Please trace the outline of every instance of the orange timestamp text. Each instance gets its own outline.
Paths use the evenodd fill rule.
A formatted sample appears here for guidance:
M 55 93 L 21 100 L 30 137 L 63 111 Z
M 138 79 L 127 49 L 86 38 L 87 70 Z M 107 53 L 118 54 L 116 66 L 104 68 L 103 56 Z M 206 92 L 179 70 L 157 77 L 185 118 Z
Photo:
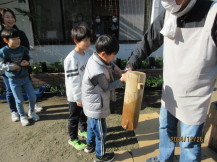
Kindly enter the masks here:
M 183 137 L 170 137 L 170 142 L 199 142 L 203 143 L 204 141 L 204 137 L 196 137 L 187 136 Z

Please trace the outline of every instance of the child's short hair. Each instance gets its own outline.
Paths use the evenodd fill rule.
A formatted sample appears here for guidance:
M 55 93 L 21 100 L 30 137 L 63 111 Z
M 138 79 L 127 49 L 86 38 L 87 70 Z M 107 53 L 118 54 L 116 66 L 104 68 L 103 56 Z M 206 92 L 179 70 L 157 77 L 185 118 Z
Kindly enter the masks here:
M 2 39 L 3 38 L 6 38 L 7 40 L 11 38 L 14 38 L 19 37 L 19 31 L 15 29 L 10 27 L 5 27 L 7 28 L 4 28 L 1 34 Z
M 95 44 L 96 51 L 97 53 L 104 52 L 109 55 L 111 55 L 113 53 L 117 54 L 117 53 L 119 50 L 119 44 L 116 38 L 109 35 L 104 35 L 100 36 L 97 40 Z
M 83 26 L 79 26 L 77 27 L 72 29 L 71 32 L 72 40 L 74 41 L 75 40 L 79 42 L 81 41 L 85 38 L 91 38 L 91 32 L 87 27 Z

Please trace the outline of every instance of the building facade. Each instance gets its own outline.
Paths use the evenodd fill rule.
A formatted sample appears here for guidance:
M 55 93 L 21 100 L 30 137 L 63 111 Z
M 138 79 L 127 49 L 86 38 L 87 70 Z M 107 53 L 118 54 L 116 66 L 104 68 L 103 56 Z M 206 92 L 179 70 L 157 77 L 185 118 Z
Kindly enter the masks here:
M 139 41 L 149 25 L 150 25 L 151 15 L 153 11 L 152 9 L 159 10 L 155 6 L 156 2 L 161 0 L 81 0 L 37 0 L 15 0 L 13 1 L 5 0 L 0 1 L 0 8 L 8 7 L 15 11 L 17 19 L 17 26 L 26 33 L 31 45 L 31 52 L 34 62 L 54 62 L 64 58 L 73 48 L 73 43 L 71 39 L 70 32 L 71 29 L 76 26 L 83 23 L 91 29 L 92 33 L 92 44 L 89 51 L 91 54 L 94 50 L 94 39 L 96 32 L 96 22 L 95 18 L 99 16 L 103 25 L 103 30 L 104 34 L 111 34 L 114 27 L 119 28 L 116 36 L 120 43 L 120 50 L 117 56 L 118 58 L 127 59 L 134 48 L 137 41 Z M 17 12 L 16 8 L 29 12 L 28 16 L 23 14 L 22 12 Z M 113 17 L 117 17 L 118 20 L 115 24 L 112 20 Z

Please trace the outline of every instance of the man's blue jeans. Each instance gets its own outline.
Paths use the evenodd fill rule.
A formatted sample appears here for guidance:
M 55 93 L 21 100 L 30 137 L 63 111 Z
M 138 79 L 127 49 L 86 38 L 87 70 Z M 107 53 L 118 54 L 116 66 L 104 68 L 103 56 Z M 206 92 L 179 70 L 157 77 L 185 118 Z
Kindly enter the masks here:
M 6 99 L 8 104 L 11 111 L 12 112 L 17 112 L 17 110 L 15 100 L 9 84 L 9 79 L 7 77 L 3 76 L 2 78 L 4 82 L 6 90 Z
M 107 129 L 106 125 L 106 121 L 105 118 L 97 119 L 92 118 L 88 118 L 87 138 L 86 143 L 89 145 L 95 146 L 96 157 L 97 156 L 99 157 L 104 155 L 105 153 L 105 142 Z
M 160 142 L 159 144 L 160 154 L 157 159 L 161 162 L 168 162 L 173 161 L 174 151 L 176 143 L 174 138 L 172 137 L 177 137 L 177 127 L 179 120 L 171 114 L 170 114 L 168 110 L 163 107 L 161 107 L 159 120 L 160 124 L 159 130 L 160 136 Z M 201 159 L 201 142 L 193 142 L 192 139 L 198 138 L 202 138 L 202 134 L 203 124 L 199 125 L 188 125 L 180 121 L 180 130 L 181 134 L 180 136 L 183 141 L 179 142 L 181 148 L 180 161 L 181 162 L 199 162 Z
M 23 117 L 25 116 L 25 113 L 23 105 L 23 100 L 24 102 L 22 91 L 24 89 L 29 99 L 29 111 L 30 113 L 34 112 L 34 108 L 36 101 L 36 96 L 34 90 L 34 89 L 30 80 L 29 81 L 29 77 L 25 77 L 27 78 L 9 78 L 9 82 L 14 98 L 15 98 L 16 106 L 20 116 Z

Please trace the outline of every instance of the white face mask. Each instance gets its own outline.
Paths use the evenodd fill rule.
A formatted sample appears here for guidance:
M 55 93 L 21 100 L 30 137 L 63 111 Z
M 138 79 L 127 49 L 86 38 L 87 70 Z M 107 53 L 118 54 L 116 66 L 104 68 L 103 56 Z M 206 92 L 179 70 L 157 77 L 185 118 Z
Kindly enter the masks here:
M 176 0 L 164 0 L 166 1 L 162 0 L 161 1 L 161 3 L 164 8 L 169 12 L 171 13 L 175 13 L 179 11 L 181 9 L 182 5 L 181 4 L 179 5 L 176 4 Z
M 117 22 L 117 18 L 113 18 L 112 20 L 115 24 Z
M 98 23 L 100 23 L 100 19 L 98 17 L 95 21 Z

